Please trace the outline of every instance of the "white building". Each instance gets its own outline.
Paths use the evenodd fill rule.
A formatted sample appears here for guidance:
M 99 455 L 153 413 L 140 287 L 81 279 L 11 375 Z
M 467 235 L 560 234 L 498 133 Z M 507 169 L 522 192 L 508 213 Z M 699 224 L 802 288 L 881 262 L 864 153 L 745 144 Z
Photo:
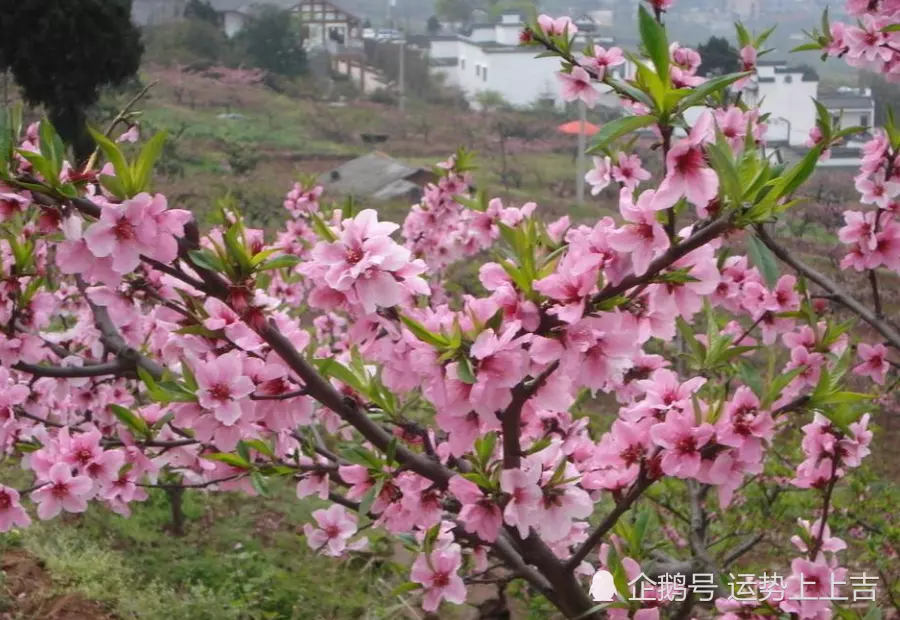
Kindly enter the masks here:
M 870 90 L 847 89 L 836 94 L 820 95 L 818 76 L 801 68 L 788 66 L 784 61 L 761 61 L 758 65 L 758 74 L 745 92 L 745 100 L 748 105 L 760 105 L 761 112 L 769 114 L 767 138 L 770 143 L 786 143 L 792 147 L 804 147 L 810 132 L 816 125 L 817 113 L 814 100 L 818 100 L 830 113 L 835 124 L 839 122 L 843 127 L 860 126 L 869 129 L 874 125 L 875 107 Z M 855 142 L 851 141 L 846 146 L 853 147 Z
M 552 99 L 559 108 L 565 103 L 561 100 L 558 74 L 561 68 L 559 58 L 535 58 L 539 50 L 533 47 L 519 46 L 519 36 L 524 26 L 521 14 L 515 11 L 502 13 L 499 23 L 476 25 L 468 36 L 458 35 L 432 37 L 429 42 L 429 56 L 433 72 L 443 74 L 447 84 L 461 87 L 470 103 L 475 103 L 479 92 L 492 91 L 499 93 L 509 104 L 519 107 L 528 106 L 542 99 Z M 588 40 L 580 31 L 574 48 L 583 48 Z M 597 39 L 595 43 L 609 48 L 613 41 Z M 617 105 L 617 101 L 610 97 L 608 105 Z M 616 71 L 624 73 L 624 65 Z
M 807 73 L 801 68 L 791 67 L 784 61 L 759 61 L 756 74 L 744 95 L 746 103 L 751 106 L 760 105 L 761 112 L 769 114 L 767 138 L 770 143 L 786 143 L 791 146 L 803 146 L 809 137 L 809 133 L 816 123 L 816 108 L 813 100 L 818 97 L 818 77 L 813 73 Z

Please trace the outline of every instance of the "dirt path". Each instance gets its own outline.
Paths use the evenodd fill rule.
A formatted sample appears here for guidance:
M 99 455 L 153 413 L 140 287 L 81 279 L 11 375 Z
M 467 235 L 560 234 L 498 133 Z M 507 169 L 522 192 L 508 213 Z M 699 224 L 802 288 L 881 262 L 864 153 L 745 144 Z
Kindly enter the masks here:
M 55 589 L 49 574 L 38 559 L 21 550 L 14 550 L 3 554 L 1 562 L 3 574 L 2 589 L 0 593 L 0 620 L 116 620 L 116 617 L 104 609 L 102 605 L 86 599 L 78 593 L 54 593 Z

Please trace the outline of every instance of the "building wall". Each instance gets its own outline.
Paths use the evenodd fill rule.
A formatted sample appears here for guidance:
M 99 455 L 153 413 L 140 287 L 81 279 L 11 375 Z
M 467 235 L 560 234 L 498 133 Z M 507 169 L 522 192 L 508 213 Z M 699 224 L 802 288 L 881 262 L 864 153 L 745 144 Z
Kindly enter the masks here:
M 832 116 L 833 120 L 840 120 L 842 127 L 861 126 L 868 128 L 873 128 L 875 112 L 874 103 L 868 107 L 836 108 L 829 108 L 828 110 Z
M 519 36 L 522 29 L 522 25 L 517 23 L 515 24 L 505 24 L 501 23 L 496 25 L 495 30 L 495 39 L 498 44 L 511 46 L 518 45 L 519 41 Z
M 429 53 L 431 57 L 436 59 L 441 58 L 458 58 L 459 56 L 460 43 L 457 39 L 449 40 L 438 39 L 430 41 Z
M 813 100 L 818 97 L 818 81 L 804 81 L 802 72 L 785 72 L 783 68 L 768 66 L 760 66 L 756 92 L 747 92 L 747 104 L 753 106 L 761 101 L 760 112 L 771 114 L 768 122 L 767 139 L 772 142 L 785 141 L 792 146 L 802 146 L 806 143 L 810 130 L 815 126 L 816 110 Z

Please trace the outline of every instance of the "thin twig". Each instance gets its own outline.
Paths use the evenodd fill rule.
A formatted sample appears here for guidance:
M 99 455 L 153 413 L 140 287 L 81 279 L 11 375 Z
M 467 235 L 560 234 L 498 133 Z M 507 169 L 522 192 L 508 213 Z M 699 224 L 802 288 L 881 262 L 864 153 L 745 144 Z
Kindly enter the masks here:
M 159 82 L 155 81 L 145 86 L 140 92 L 135 95 L 108 125 L 104 135 L 110 137 L 115 128 L 120 122 L 124 120 L 131 110 L 149 91 L 153 87 Z M 90 171 L 96 163 L 100 150 L 99 146 L 95 148 L 83 171 Z

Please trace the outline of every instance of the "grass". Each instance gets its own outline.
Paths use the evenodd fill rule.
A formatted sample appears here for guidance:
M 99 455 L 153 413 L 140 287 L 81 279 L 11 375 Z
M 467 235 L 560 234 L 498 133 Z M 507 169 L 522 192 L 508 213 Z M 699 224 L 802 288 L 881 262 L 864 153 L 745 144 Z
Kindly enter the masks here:
M 117 617 L 144 620 L 229 620 L 381 618 L 396 616 L 401 602 L 389 596 L 391 589 L 404 580 L 387 556 L 385 546 L 376 539 L 373 543 L 374 552 L 362 557 L 340 561 L 315 555 L 308 547 L 300 529 L 317 505 L 296 499 L 290 488 L 284 488 L 273 497 L 253 500 L 233 494 L 188 492 L 184 500 L 188 531 L 183 538 L 168 534 L 169 508 L 165 493 L 155 491 L 147 502 L 135 506 L 131 518 L 120 517 L 99 506 L 94 506 L 83 516 L 36 524 L 24 531 L 0 536 L 0 548 L 24 550 L 42 561 L 52 577 L 54 593 L 75 592 L 108 608 Z

